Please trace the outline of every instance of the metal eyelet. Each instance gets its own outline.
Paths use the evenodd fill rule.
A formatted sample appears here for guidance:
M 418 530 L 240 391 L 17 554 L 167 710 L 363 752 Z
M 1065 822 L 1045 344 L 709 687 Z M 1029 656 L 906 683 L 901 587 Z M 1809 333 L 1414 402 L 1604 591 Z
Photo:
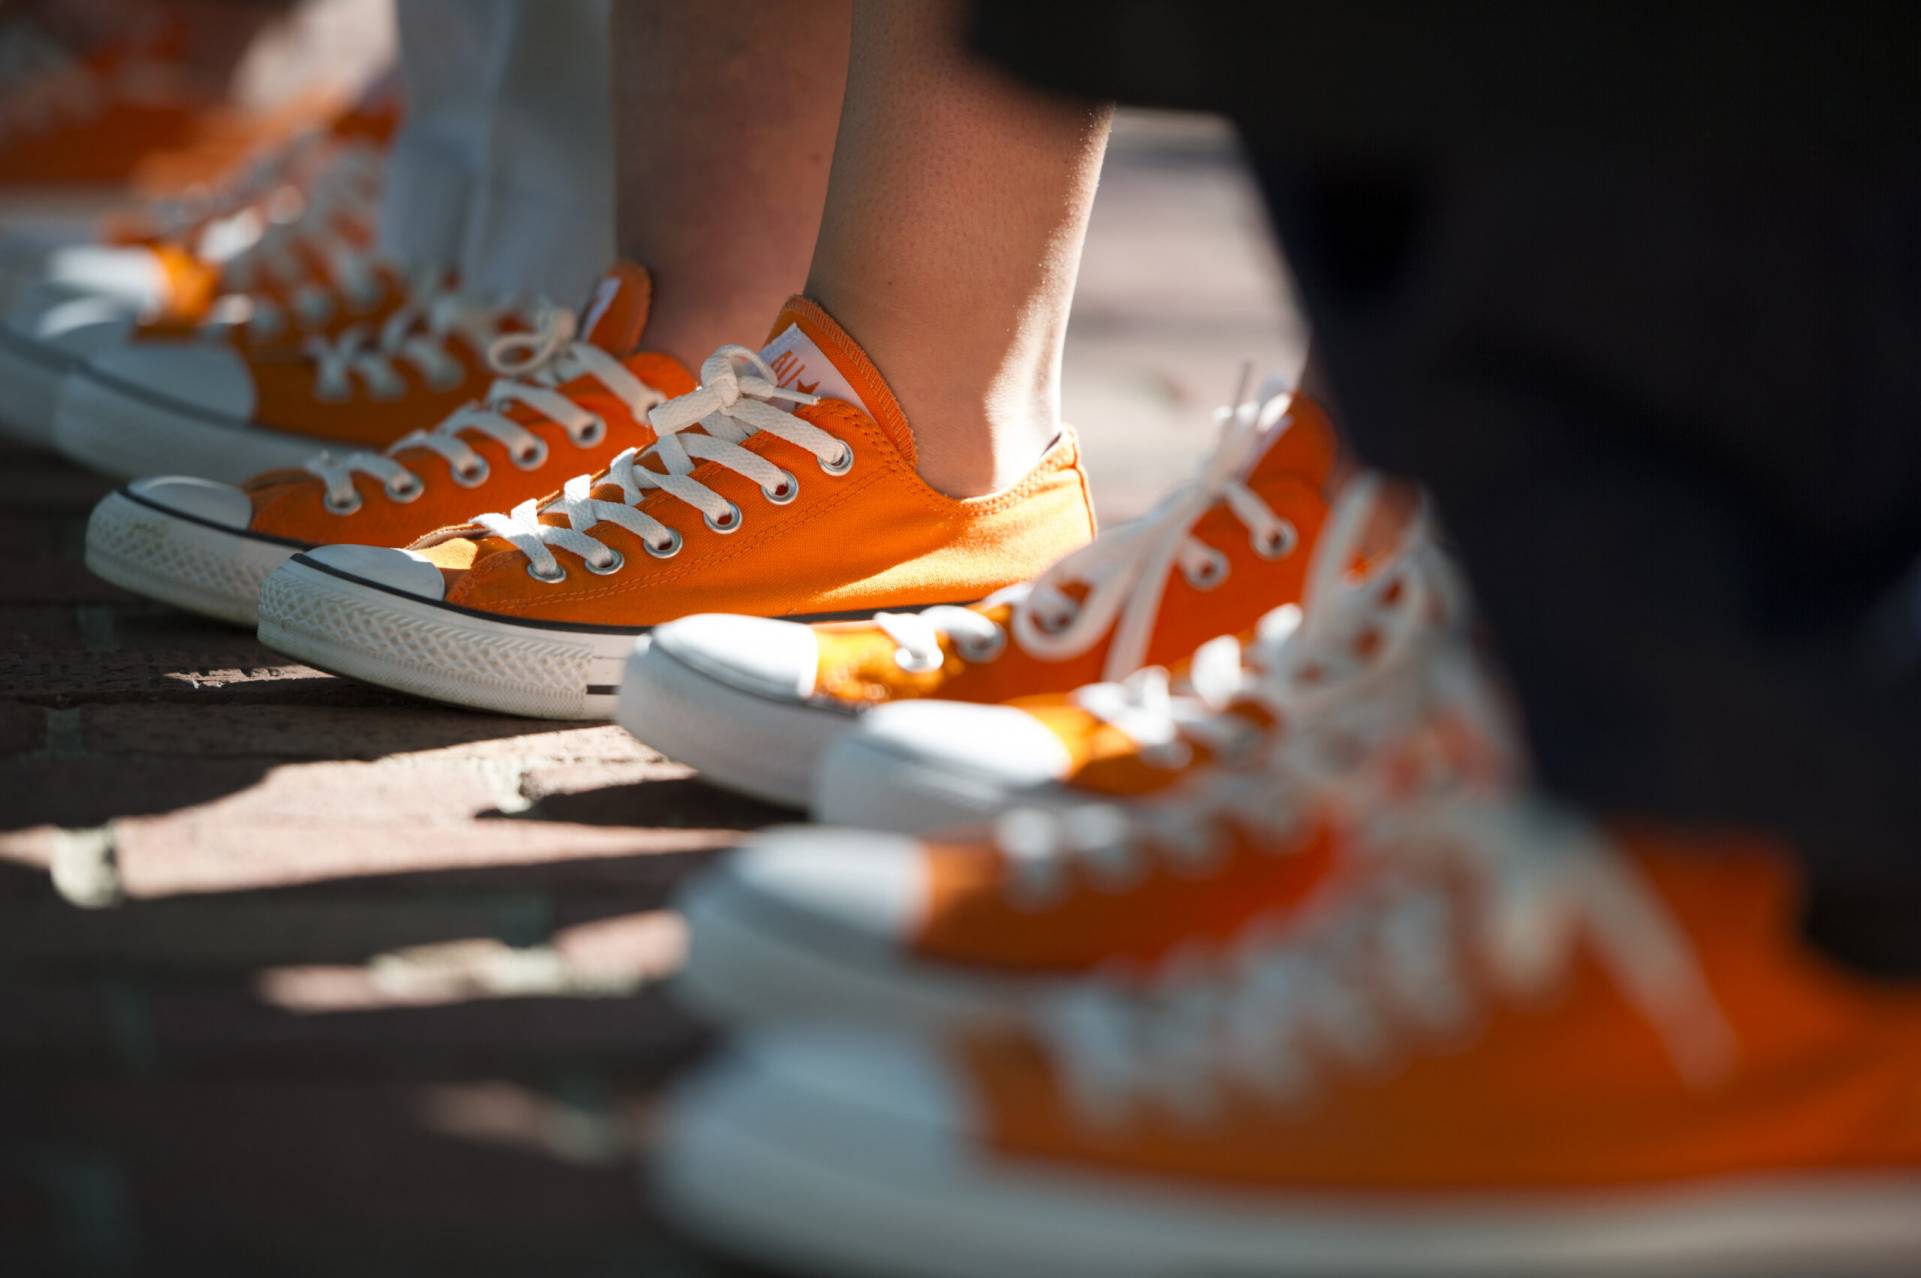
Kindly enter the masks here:
M 389 483 L 385 485 L 385 491 L 388 498 L 396 503 L 405 504 L 413 502 L 423 495 L 425 488 L 424 482 L 416 475 L 410 473 L 398 483 Z
M 817 459 L 820 469 L 830 476 L 838 476 L 846 474 L 853 467 L 854 455 L 852 447 L 842 441 L 839 461 L 830 462 L 825 459 Z
M 1276 527 L 1264 535 L 1249 533 L 1254 552 L 1261 557 L 1270 560 L 1282 558 L 1293 552 L 1299 544 L 1298 530 L 1291 521 L 1281 520 Z
M 453 479 L 463 487 L 474 488 L 486 482 L 491 473 L 489 465 L 483 459 L 478 465 L 470 468 L 454 466 L 451 472 Z
M 584 559 L 585 566 L 589 572 L 598 575 L 608 575 L 619 572 L 625 565 L 625 557 L 617 550 L 610 550 L 610 560 L 604 565 L 598 565 L 591 559 Z
M 782 470 L 782 478 L 774 488 L 761 488 L 761 494 L 768 503 L 778 506 L 790 504 L 798 496 L 798 480 L 791 472 Z
M 1052 635 L 1061 633 L 1072 624 L 1074 617 L 1072 612 L 1057 614 L 1036 614 L 1035 624 L 1042 633 Z
M 730 502 L 727 507 L 728 513 L 723 521 L 717 522 L 713 516 L 703 512 L 703 520 L 710 530 L 723 535 L 731 534 L 738 531 L 744 521 L 739 507 Z
M 582 426 L 579 431 L 572 434 L 573 443 L 580 448 L 589 448 L 597 446 L 606 439 L 608 431 L 607 424 L 603 418 L 595 416 Z
M 669 530 L 669 541 L 663 546 L 657 546 L 650 541 L 643 540 L 643 546 L 648 554 L 657 559 L 670 559 L 679 553 L 684 543 L 684 538 L 678 530 Z
M 336 516 L 345 516 L 353 514 L 360 509 L 363 503 L 360 493 L 356 490 L 349 499 L 343 502 L 336 502 L 331 492 L 323 498 L 323 505 L 327 512 Z
M 567 575 L 565 568 L 556 561 L 554 572 L 550 575 L 541 573 L 531 560 L 526 567 L 527 574 L 535 580 L 547 584 L 556 584 L 564 580 Z
M 534 439 L 531 447 L 510 451 L 509 456 L 513 465 L 524 471 L 530 471 L 538 468 L 548 460 L 549 448 L 544 440 Z
M 1213 589 L 1229 576 L 1229 565 L 1226 557 L 1215 551 L 1211 557 L 1204 561 L 1204 566 L 1196 570 L 1183 570 L 1183 574 L 1189 585 L 1195 589 L 1204 591 Z
M 978 640 L 968 636 L 957 637 L 955 641 L 956 651 L 966 660 L 973 663 L 983 663 L 994 660 L 1006 649 L 1006 633 L 997 626 L 991 637 Z
M 942 668 L 944 661 L 938 649 L 931 654 L 922 653 L 903 647 L 897 647 L 894 654 L 895 663 L 906 672 L 915 674 L 931 672 Z

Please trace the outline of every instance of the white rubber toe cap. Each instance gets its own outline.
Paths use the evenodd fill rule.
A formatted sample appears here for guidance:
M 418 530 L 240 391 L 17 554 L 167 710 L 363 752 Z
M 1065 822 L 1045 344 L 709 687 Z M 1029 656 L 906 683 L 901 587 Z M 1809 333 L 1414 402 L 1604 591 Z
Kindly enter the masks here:
M 154 253 L 144 248 L 90 244 L 57 248 L 47 257 L 46 278 L 56 285 L 115 299 L 123 304 L 143 307 L 155 304 L 164 296 L 166 288 L 165 272 Z
M 750 616 L 702 614 L 676 620 L 653 630 L 651 643 L 659 650 L 707 676 L 738 689 L 785 700 L 801 700 L 813 694 L 819 657 L 818 643 L 810 625 Z
M 980 778 L 1004 783 L 1012 789 L 1060 780 L 1071 769 L 1071 757 L 1058 737 L 1030 715 L 1008 706 L 927 700 L 901 702 L 877 707 L 839 747 L 859 750 L 863 758 L 882 765 L 890 759 L 915 767 L 961 770 Z M 875 775 L 875 784 L 887 784 L 885 775 Z
M 884 1118 L 901 1139 L 929 1139 L 961 1134 L 972 1118 L 967 1090 L 936 1041 L 880 1027 L 794 1030 L 746 1038 L 740 1049 L 741 1057 L 765 1085 L 782 1090 L 790 1099 L 832 1107 L 838 1117 L 862 1114 Z
M 419 554 L 408 550 L 360 545 L 330 545 L 306 552 L 304 557 L 324 566 L 374 584 L 424 599 L 438 601 L 444 596 L 444 579 L 439 569 Z
M 146 502 L 227 528 L 243 531 L 251 521 L 252 505 L 247 493 L 230 485 L 187 476 L 166 476 L 137 479 L 128 485 L 128 491 Z
M 243 421 L 251 419 L 255 402 L 254 387 L 245 361 L 235 352 L 222 346 L 182 342 L 133 343 L 98 355 L 88 362 L 88 370 L 98 378 L 186 405 L 215 417 Z
M 767 927 L 805 930 L 814 939 L 846 950 L 851 947 L 879 955 L 895 951 L 924 911 L 927 889 L 924 861 L 914 840 L 891 834 L 819 827 L 793 827 L 757 836 L 697 881 L 691 895 L 701 897 L 700 908 L 722 909 Z

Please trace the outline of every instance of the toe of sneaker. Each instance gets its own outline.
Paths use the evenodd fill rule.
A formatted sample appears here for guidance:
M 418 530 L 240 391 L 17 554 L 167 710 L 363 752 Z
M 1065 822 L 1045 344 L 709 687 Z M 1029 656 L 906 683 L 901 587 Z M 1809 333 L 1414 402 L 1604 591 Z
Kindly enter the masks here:
M 786 700 L 801 700 L 814 692 L 820 652 L 813 629 L 806 624 L 748 616 L 704 614 L 683 618 L 656 628 L 651 639 L 655 649 L 704 675 L 738 689 Z
M 762 834 L 725 859 L 696 883 L 687 900 L 690 914 L 722 910 L 739 921 L 806 934 L 804 939 L 877 956 L 896 950 L 923 914 L 928 890 L 926 862 L 914 840 L 889 834 L 822 827 L 795 827 Z
M 816 772 L 812 809 L 817 820 L 871 828 L 915 832 L 987 819 L 1006 803 L 1070 776 L 1074 761 L 1064 742 L 1037 719 L 1012 706 L 926 700 L 878 706 L 832 747 Z
M 136 479 L 127 486 L 127 492 L 144 503 L 226 529 L 242 530 L 248 527 L 252 514 L 252 501 L 244 491 L 231 485 L 188 476 L 166 476 Z
M 410 550 L 362 545 L 329 545 L 306 552 L 301 558 L 327 569 L 375 585 L 426 600 L 437 601 L 443 598 L 445 582 L 439 568 L 424 557 Z
M 255 387 L 247 363 L 238 353 L 221 345 L 158 341 L 127 343 L 92 356 L 87 363 L 88 374 L 149 396 L 169 400 L 222 419 L 249 421 L 255 409 Z

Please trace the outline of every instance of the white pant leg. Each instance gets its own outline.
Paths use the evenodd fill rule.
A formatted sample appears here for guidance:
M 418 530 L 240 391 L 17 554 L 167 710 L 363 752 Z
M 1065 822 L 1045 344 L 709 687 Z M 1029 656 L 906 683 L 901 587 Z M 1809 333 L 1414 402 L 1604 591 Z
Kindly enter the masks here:
M 460 259 L 461 276 L 476 292 L 545 299 L 570 306 L 584 297 L 615 256 L 610 0 L 506 0 L 493 52 L 493 108 L 476 194 L 468 214 Z
M 379 223 L 379 246 L 383 256 L 409 269 L 450 268 L 458 264 L 469 211 L 480 185 L 492 113 L 490 72 L 514 0 L 396 0 L 395 13 L 405 116 L 390 151 Z

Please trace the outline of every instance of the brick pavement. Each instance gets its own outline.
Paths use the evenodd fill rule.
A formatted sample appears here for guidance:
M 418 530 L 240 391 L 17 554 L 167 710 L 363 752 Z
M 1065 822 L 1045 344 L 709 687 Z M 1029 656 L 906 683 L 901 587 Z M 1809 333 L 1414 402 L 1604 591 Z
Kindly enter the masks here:
M 721 794 L 614 728 L 556 725 L 457 712 L 382 694 L 285 661 L 242 633 L 140 602 L 90 579 L 79 561 L 86 511 L 107 485 L 49 458 L 0 451 L 0 994 L 0 1271 L 118 1273 L 193 1267 L 266 1276 L 345 1273 L 710 1274 L 722 1270 L 662 1237 L 636 1187 L 649 1103 L 660 1083 L 701 1051 L 704 1033 L 661 994 L 683 939 L 668 900 L 677 880 L 746 830 L 791 816 Z M 1069 355 L 1068 411 L 1089 440 L 1105 516 L 1137 510 L 1165 482 L 1170 456 L 1205 441 L 1205 409 L 1229 393 L 1242 359 L 1277 360 L 1298 346 L 1298 330 L 1274 294 L 1251 200 L 1211 131 L 1134 120 L 1116 144 L 1094 225 Z

